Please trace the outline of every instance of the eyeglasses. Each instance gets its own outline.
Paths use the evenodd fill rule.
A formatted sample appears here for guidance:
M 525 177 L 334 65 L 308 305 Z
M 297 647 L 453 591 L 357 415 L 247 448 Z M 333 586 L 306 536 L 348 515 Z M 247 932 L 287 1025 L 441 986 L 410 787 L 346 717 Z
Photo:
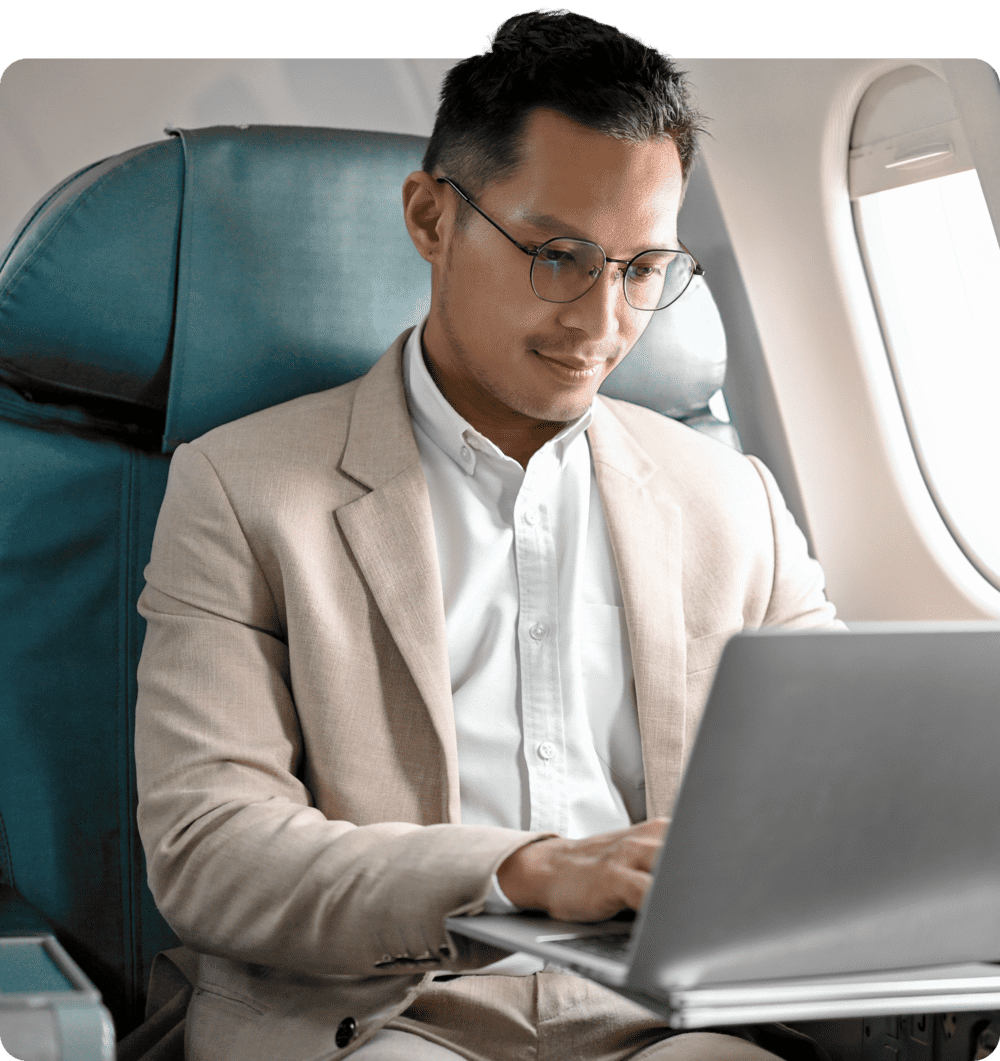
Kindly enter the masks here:
M 530 280 L 534 292 L 540 299 L 555 303 L 568 303 L 577 300 L 595 285 L 608 262 L 624 266 L 623 284 L 626 301 L 632 308 L 643 311 L 654 311 L 665 308 L 681 297 L 695 275 L 704 275 L 704 270 L 686 249 L 655 249 L 644 251 L 627 261 L 608 258 L 601 246 L 591 241 L 559 237 L 547 241 L 534 249 L 522 245 L 476 205 L 456 183 L 446 176 L 436 182 L 448 184 L 474 209 L 521 251 L 532 258 Z

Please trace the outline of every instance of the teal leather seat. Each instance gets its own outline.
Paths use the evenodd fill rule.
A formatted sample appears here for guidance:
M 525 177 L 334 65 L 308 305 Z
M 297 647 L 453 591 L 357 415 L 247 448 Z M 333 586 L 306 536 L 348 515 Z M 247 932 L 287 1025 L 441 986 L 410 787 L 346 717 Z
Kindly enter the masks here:
M 142 1021 L 151 959 L 177 941 L 152 904 L 135 823 L 135 775 L 132 751 L 136 667 L 145 629 L 135 607 L 173 448 L 212 427 L 274 403 L 347 381 L 365 371 L 403 328 L 420 320 L 429 305 L 429 269 L 413 249 L 402 222 L 400 188 L 406 174 L 419 167 L 425 141 L 409 136 L 299 127 L 215 127 L 176 134 L 90 166 L 53 189 L 29 214 L 0 262 L 0 883 L 12 885 L 49 921 L 61 943 L 100 989 L 121 1037 Z M 623 370 L 608 381 L 607 390 L 719 432 L 705 406 L 725 372 L 725 339 L 708 290 L 699 282 L 674 309 L 658 314 Z

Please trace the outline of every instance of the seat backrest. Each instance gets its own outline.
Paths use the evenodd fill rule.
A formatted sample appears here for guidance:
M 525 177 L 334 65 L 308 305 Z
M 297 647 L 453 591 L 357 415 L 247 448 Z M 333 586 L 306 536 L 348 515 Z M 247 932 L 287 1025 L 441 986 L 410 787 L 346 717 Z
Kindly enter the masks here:
M 342 383 L 364 372 L 405 326 L 418 322 L 429 306 L 429 271 L 410 243 L 401 217 L 400 188 L 406 174 L 419 167 L 425 140 L 406 136 L 325 129 L 261 127 L 189 130 L 85 168 L 55 188 L 29 213 L 0 262 L 0 587 L 0 882 L 12 884 L 49 919 L 61 942 L 99 987 L 122 1035 L 140 1022 L 152 956 L 176 941 L 152 903 L 135 822 L 135 772 L 132 752 L 136 668 L 145 628 L 135 608 L 173 448 L 218 424 L 295 396 Z M 726 343 L 708 289 L 699 282 L 675 307 L 657 315 L 627 363 L 610 378 L 605 389 L 682 418 L 707 421 L 707 398 L 722 384 Z

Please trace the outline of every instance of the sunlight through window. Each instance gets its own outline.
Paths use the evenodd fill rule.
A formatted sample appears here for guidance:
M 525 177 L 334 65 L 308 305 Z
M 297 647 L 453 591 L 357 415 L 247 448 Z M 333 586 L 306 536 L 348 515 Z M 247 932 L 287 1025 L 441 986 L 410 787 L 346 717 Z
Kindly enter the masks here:
M 884 333 L 911 434 L 928 485 L 942 514 L 957 540 L 984 575 L 1000 586 L 1000 458 L 995 409 L 1000 387 L 1000 250 L 975 169 L 967 170 L 861 196 L 855 201 L 856 220 L 863 239 Z

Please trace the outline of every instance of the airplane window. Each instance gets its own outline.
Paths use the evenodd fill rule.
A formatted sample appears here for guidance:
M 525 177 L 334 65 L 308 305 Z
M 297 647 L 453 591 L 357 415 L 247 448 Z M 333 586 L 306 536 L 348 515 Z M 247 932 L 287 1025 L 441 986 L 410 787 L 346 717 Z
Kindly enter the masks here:
M 1000 384 L 1000 250 L 983 193 L 945 82 L 926 69 L 910 66 L 894 72 L 872 85 L 859 107 L 852 134 L 849 175 L 855 223 L 902 406 L 924 479 L 952 535 L 983 575 L 1000 588 L 1000 454 L 996 442 L 994 405 Z

